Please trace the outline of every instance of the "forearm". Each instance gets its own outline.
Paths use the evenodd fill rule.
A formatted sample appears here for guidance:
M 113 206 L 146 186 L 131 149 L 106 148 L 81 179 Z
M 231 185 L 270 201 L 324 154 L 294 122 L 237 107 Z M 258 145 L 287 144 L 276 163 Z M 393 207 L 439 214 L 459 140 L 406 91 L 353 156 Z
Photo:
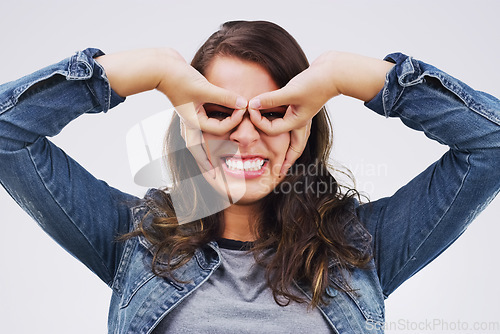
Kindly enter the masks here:
M 394 59 L 390 58 L 386 61 L 349 53 L 332 51 L 321 55 L 310 67 L 317 66 L 322 70 L 327 81 L 324 86 L 329 87 L 329 97 L 341 94 L 363 100 L 369 108 L 387 117 L 399 117 L 407 125 L 415 130 L 424 131 L 427 136 L 453 148 L 471 149 L 499 146 L 500 101 L 488 94 L 476 91 L 462 82 L 432 66 L 401 54 L 393 54 Z
M 388 72 L 386 86 L 366 106 L 387 117 L 399 117 L 408 127 L 424 132 L 426 136 L 450 147 L 448 152 L 390 197 L 369 204 L 359 209 L 359 214 L 373 237 L 375 252 L 374 256 L 384 294 L 388 295 L 403 282 L 417 272 L 449 246 L 500 191 L 500 101 L 492 96 L 475 90 L 433 66 L 401 54 L 391 54 L 386 58 L 396 62 L 395 68 Z
M 362 100 L 366 102 L 372 99 L 384 86 L 386 74 L 395 64 L 382 60 L 345 52 L 329 51 L 316 59 L 311 66 L 326 66 L 330 83 L 326 86 L 333 90 L 328 94 L 331 96 L 341 94 Z
M 161 82 L 165 75 L 164 75 L 173 59 L 183 61 L 182 57 L 174 50 L 167 48 L 156 48 L 154 49 L 141 49 L 100 56 L 95 59 L 104 69 L 107 77 L 113 90 L 122 97 L 124 97 L 146 91 L 156 89 Z
M 124 244 L 115 242 L 115 236 L 130 231 L 129 210 L 126 203 L 131 203 L 135 198 L 110 187 L 104 182 L 96 179 L 63 151 L 44 137 L 56 135 L 68 123 L 84 113 L 104 112 L 124 100 L 112 91 L 101 67 L 95 63 L 93 57 L 103 54 L 98 49 L 87 49 L 59 62 L 12 82 L 0 86 L 0 184 L 23 209 L 32 216 L 51 237 L 90 268 L 107 283 L 111 283 Z

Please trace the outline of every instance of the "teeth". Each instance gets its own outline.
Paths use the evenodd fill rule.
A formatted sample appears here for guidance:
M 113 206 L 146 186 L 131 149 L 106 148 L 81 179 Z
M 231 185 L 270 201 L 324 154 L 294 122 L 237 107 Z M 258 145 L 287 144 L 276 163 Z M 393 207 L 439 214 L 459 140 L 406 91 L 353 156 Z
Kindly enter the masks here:
M 227 166 L 230 170 L 241 171 L 256 171 L 261 169 L 265 161 L 264 159 L 258 159 L 260 158 L 250 160 L 246 160 L 244 163 L 242 160 L 236 159 L 227 158 L 225 161 Z

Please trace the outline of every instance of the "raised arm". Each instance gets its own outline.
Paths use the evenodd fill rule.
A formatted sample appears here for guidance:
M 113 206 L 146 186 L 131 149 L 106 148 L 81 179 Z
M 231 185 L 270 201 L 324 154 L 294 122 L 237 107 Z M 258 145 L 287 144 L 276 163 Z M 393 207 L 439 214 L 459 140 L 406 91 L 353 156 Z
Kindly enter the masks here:
M 392 63 L 377 59 L 350 53 L 332 51 L 324 53 L 313 62 L 310 67 L 295 77 L 282 89 L 272 92 L 262 94 L 252 99 L 248 104 L 252 122 L 263 131 L 269 134 L 275 134 L 291 130 L 291 141 L 282 170 L 283 174 L 298 158 L 305 147 L 308 136 L 308 124 L 312 118 L 328 100 L 340 94 L 350 96 L 365 101 L 372 99 L 384 86 L 386 73 L 393 67 Z M 272 108 L 280 105 L 290 105 L 284 117 L 271 122 L 259 114 L 258 109 Z
M 129 231 L 129 213 L 125 202 L 134 201 L 133 197 L 110 187 L 104 182 L 96 179 L 64 152 L 46 138 L 58 134 L 64 126 L 81 114 L 105 112 L 122 102 L 122 98 L 112 91 L 101 67 L 92 58 L 103 53 L 96 49 L 87 49 L 55 64 L 12 82 L 0 85 L 0 182 L 13 199 L 55 240 L 69 252 L 79 259 L 107 283 L 111 282 L 117 261 L 121 255 L 121 246 L 114 242 L 115 235 Z
M 358 214 L 373 236 L 374 257 L 383 291 L 386 297 L 403 282 L 422 268 L 449 246 L 500 191 L 500 102 L 497 98 L 476 90 L 434 67 L 402 54 L 391 54 L 383 61 L 344 53 L 326 53 L 282 89 L 262 95 L 250 101 L 250 107 L 270 108 L 274 105 L 291 105 L 283 120 L 267 121 L 252 110 L 252 120 L 263 130 L 271 133 L 290 130 L 295 131 L 305 124 L 329 98 L 339 94 L 345 94 L 365 101 L 367 106 L 385 117 L 399 117 L 408 127 L 425 133 L 427 137 L 449 146 L 450 150 L 439 160 L 390 197 L 359 207 Z M 303 137 L 298 136 L 294 147 L 298 148 Z
M 203 170 L 215 176 L 212 166 L 203 148 L 201 131 L 219 134 L 227 132 L 240 123 L 248 103 L 245 99 L 231 92 L 210 84 L 202 75 L 189 65 L 177 51 L 168 48 L 136 50 L 102 56 L 96 59 L 104 68 L 113 90 L 123 97 L 148 90 L 157 89 L 167 96 L 176 109 L 183 123 L 183 129 L 182 133 L 189 149 Z M 226 106 L 238 110 L 229 117 L 223 120 L 217 120 L 213 118 L 208 118 L 203 107 L 204 103 L 212 103 Z
M 384 294 L 387 296 L 401 284 L 431 261 L 455 241 L 479 213 L 493 200 L 500 190 L 500 105 L 500 101 L 491 95 L 475 90 L 455 78 L 428 64 L 397 52 L 385 58 L 397 64 L 389 73 L 384 88 L 366 106 L 387 117 L 399 117 L 404 124 L 413 129 L 424 132 L 428 137 L 450 147 L 442 157 L 390 197 L 359 207 L 359 214 L 374 237 L 375 259 Z
M 63 151 L 46 138 L 59 133 L 65 125 L 82 114 L 105 112 L 122 102 L 125 96 L 156 88 L 166 94 L 174 104 L 179 103 L 198 105 L 208 102 L 235 105 L 239 96 L 208 84 L 204 78 L 187 64 L 182 58 L 170 49 L 154 49 L 133 51 L 107 55 L 96 49 L 87 49 L 69 58 L 24 77 L 0 86 L 0 183 L 21 207 L 31 215 L 52 238 L 85 264 L 107 283 L 111 284 L 124 244 L 116 242 L 115 237 L 131 230 L 129 207 L 138 199 L 110 187 L 104 182 L 96 179 Z M 196 118 L 198 114 L 187 114 L 186 118 Z M 185 108 L 191 112 L 197 108 Z M 200 131 L 199 126 L 193 133 Z

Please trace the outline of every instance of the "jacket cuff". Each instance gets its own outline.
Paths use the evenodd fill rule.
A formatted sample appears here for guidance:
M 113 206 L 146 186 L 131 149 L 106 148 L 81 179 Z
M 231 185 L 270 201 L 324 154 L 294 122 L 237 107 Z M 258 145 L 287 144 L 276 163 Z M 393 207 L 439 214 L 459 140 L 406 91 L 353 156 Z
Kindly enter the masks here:
M 89 48 L 78 52 L 69 59 L 68 68 L 66 78 L 68 80 L 87 80 L 86 83 L 88 87 L 92 92 L 101 106 L 103 112 L 107 112 L 110 109 L 125 101 L 125 98 L 118 95 L 111 87 L 104 69 L 94 58 L 104 55 L 105 53 L 99 49 L 95 48 Z
M 365 102 L 365 106 L 383 116 L 388 117 L 393 105 L 390 101 L 395 101 L 401 92 L 402 88 L 398 83 L 398 78 L 403 78 L 412 73 L 415 73 L 415 68 L 419 69 L 419 67 L 415 60 L 408 56 L 402 53 L 391 53 L 384 58 L 384 60 L 395 64 L 395 65 L 386 75 L 384 87 L 382 88 L 372 100 Z

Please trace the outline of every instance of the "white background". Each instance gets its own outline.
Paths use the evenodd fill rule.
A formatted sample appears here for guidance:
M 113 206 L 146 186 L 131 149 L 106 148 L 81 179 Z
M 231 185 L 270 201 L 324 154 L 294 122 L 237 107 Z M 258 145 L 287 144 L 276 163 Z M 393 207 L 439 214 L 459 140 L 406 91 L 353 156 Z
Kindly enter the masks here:
M 64 58 L 85 47 L 98 47 L 109 53 L 132 48 L 170 46 L 178 50 L 189 60 L 200 45 L 224 21 L 238 19 L 262 19 L 274 21 L 289 31 L 303 47 L 310 61 L 328 49 L 346 50 L 380 58 L 391 52 L 402 51 L 441 68 L 478 89 L 500 97 L 499 76 L 500 2 L 496 1 L 323 1 L 158 1 L 89 1 L 79 2 L 46 0 L 42 1 L 11 1 L 0 4 L 0 82 L 6 82 Z M 105 333 L 110 289 L 57 245 L 0 189 L 0 267 L 0 333 Z M 406 283 L 387 300 L 387 323 L 402 325 L 391 333 L 442 333 L 443 327 L 423 327 L 419 330 L 409 330 L 439 320 L 455 327 L 459 322 L 470 327 L 476 322 L 500 322 L 498 247 L 500 199 L 496 199 L 454 245 L 429 266 Z M 445 148 L 427 139 L 424 135 L 408 129 L 398 120 L 387 120 L 365 109 L 359 101 L 342 97 L 330 102 L 336 140 L 333 158 L 355 171 L 360 189 L 368 191 L 372 200 L 390 195 L 443 153 Z M 105 115 L 86 115 L 73 122 L 54 140 L 94 175 L 123 190 L 142 196 L 146 190 L 133 184 L 126 156 L 125 137 L 127 130 L 142 119 L 171 106 L 160 93 L 152 92 L 128 98 L 127 102 Z M 484 333 L 500 333 L 498 329 Z

